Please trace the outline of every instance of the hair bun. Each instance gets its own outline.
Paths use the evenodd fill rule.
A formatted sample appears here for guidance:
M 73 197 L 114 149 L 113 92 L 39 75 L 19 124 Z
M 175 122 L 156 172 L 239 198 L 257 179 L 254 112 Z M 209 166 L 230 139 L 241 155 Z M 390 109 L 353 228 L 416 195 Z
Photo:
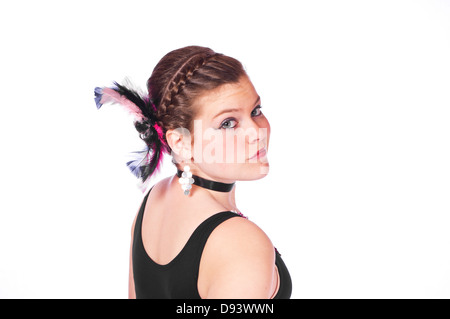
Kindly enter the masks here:
M 148 121 L 143 121 L 145 122 L 136 122 L 134 123 L 135 127 L 138 132 L 141 139 L 148 145 L 153 143 L 155 138 L 157 138 L 157 133 L 152 123 Z

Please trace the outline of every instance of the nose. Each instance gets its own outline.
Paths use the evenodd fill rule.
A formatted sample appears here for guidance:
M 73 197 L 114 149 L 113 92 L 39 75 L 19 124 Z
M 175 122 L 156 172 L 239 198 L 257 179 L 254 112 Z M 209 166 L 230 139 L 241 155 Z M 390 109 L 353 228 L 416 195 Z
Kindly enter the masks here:
M 266 127 L 262 127 L 255 122 L 251 120 L 251 125 L 246 129 L 247 133 L 248 141 L 249 144 L 263 144 L 260 142 L 264 142 L 267 138 L 268 132 L 268 128 Z

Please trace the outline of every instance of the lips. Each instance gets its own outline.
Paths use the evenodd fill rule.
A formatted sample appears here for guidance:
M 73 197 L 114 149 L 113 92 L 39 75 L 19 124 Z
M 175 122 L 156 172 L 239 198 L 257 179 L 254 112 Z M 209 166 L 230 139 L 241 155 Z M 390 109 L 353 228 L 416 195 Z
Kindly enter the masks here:
M 265 146 L 264 148 L 263 148 L 259 150 L 258 151 L 255 155 L 248 159 L 250 160 L 258 158 L 259 159 L 265 156 L 267 152 L 267 150 Z

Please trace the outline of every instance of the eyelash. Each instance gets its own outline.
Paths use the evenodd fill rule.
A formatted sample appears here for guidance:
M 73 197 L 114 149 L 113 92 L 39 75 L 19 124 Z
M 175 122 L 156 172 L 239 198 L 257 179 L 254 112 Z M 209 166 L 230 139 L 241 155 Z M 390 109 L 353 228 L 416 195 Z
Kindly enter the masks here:
M 222 123 L 220 127 L 220 129 L 227 129 L 234 128 L 237 124 L 231 127 L 225 127 L 225 124 L 232 121 L 236 122 L 238 121 L 234 118 L 226 118 Z M 252 115 L 252 117 L 257 117 L 261 115 L 262 115 L 261 108 L 262 108 L 260 104 L 253 109 L 251 113 Z M 258 114 L 254 115 L 253 115 L 256 109 L 258 112 Z

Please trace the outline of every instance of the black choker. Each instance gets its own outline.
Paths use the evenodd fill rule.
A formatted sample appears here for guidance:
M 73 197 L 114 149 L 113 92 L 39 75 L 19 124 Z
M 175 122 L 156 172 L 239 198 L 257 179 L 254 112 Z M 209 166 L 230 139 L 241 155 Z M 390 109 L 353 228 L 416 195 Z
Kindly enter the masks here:
M 234 186 L 235 183 L 228 184 L 205 179 L 195 175 L 192 175 L 193 180 L 194 180 L 193 184 L 198 186 L 204 188 L 215 191 L 224 192 L 228 192 L 232 190 Z M 179 170 L 177 170 L 177 177 L 182 178 L 183 171 Z

